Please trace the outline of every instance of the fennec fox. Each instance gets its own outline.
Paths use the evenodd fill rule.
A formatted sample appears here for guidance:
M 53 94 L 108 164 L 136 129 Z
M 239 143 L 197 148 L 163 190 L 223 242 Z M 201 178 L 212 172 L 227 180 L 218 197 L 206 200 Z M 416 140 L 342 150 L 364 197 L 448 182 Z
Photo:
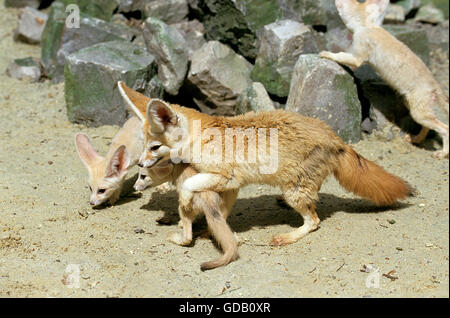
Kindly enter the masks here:
M 94 149 L 90 143 L 87 135 L 83 133 L 76 134 L 75 141 L 78 154 L 81 160 L 86 167 L 89 173 L 90 203 L 93 206 L 98 206 L 106 202 L 113 204 L 117 201 L 120 195 L 122 187 L 129 169 L 136 164 L 143 150 L 143 141 L 139 118 L 133 116 L 125 122 L 123 126 L 118 132 L 113 139 L 106 157 L 100 156 Z
M 207 270 L 226 265 L 239 257 L 237 252 L 238 246 L 234 235 L 226 221 L 231 211 L 238 194 L 238 190 L 231 190 L 218 194 L 212 191 L 207 191 L 193 194 L 192 204 L 187 206 L 179 205 L 179 213 L 184 234 L 174 233 L 168 237 L 169 241 L 179 245 L 185 246 L 190 244 L 192 240 L 192 224 L 196 217 L 202 213 L 205 214 L 206 220 L 211 233 L 223 250 L 224 254 L 218 259 L 200 264 L 202 270 Z M 182 163 L 175 165 L 171 164 L 157 165 L 151 168 L 139 168 L 139 177 L 135 184 L 135 189 L 141 191 L 150 186 L 157 186 L 166 182 L 170 181 L 174 183 L 179 191 L 184 181 L 197 173 L 191 166 Z
M 169 237 L 170 242 L 180 245 L 189 245 L 192 240 L 192 222 L 200 213 L 204 213 L 211 233 L 224 252 L 222 256 L 215 260 L 200 264 L 202 270 L 207 270 L 226 265 L 238 258 L 238 247 L 236 239 L 233 233 L 227 224 L 226 219 L 229 215 L 236 200 L 238 193 L 238 188 L 218 194 L 212 191 L 205 191 L 194 195 L 192 201 L 188 205 L 179 204 L 179 213 L 183 230 L 183 234 L 175 233 Z M 182 163 L 175 165 L 169 160 L 162 160 L 150 168 L 139 167 L 139 176 L 135 184 L 134 188 L 139 191 L 143 191 L 148 186 L 156 187 L 168 182 L 172 182 L 176 185 L 178 192 L 185 180 L 198 172 L 190 166 Z M 145 107 L 148 102 L 148 98 L 141 94 L 132 90 L 119 82 L 119 89 L 126 103 L 131 107 L 142 102 Z M 140 116 L 143 125 L 145 125 L 145 117 Z
M 318 227 L 320 221 L 315 211 L 315 205 L 321 185 L 327 176 L 332 173 L 344 188 L 379 205 L 390 205 L 410 195 L 410 188 L 402 179 L 390 174 L 373 162 L 362 157 L 335 135 L 328 125 L 317 119 L 305 117 L 291 112 L 280 110 L 268 112 L 250 113 L 233 117 L 215 117 L 187 108 L 176 105 L 170 105 L 158 99 L 149 99 L 144 97 L 128 100 L 138 116 L 146 120 L 143 128 L 147 141 L 139 165 L 149 167 L 176 154 L 188 154 L 189 158 L 183 158 L 191 164 L 199 173 L 189 178 L 182 183 L 180 194 L 180 204 L 186 206 L 190 204 L 193 193 L 208 190 L 219 192 L 238 189 L 249 184 L 266 184 L 280 187 L 286 202 L 303 216 L 304 223 L 301 227 L 289 233 L 275 236 L 272 241 L 272 245 L 283 245 L 295 242 Z M 234 156 L 219 160 L 197 160 L 198 152 L 185 150 L 200 146 L 208 146 L 217 141 L 207 132 L 210 127 L 222 136 L 227 135 L 227 129 L 234 129 L 235 136 L 231 138 L 231 146 L 219 139 L 219 149 L 237 149 L 243 147 L 244 156 L 250 157 L 250 138 L 246 139 L 244 135 L 253 132 L 256 140 L 263 150 L 271 150 L 258 152 L 258 157 L 255 162 L 238 160 Z M 268 137 L 255 132 L 255 130 L 273 128 L 277 138 Z M 130 96 L 135 96 L 135 92 L 122 83 L 118 85 Z M 275 171 L 261 169 L 273 161 L 277 162 Z M 239 146 L 237 140 L 243 141 Z M 270 146 L 266 143 L 270 138 Z M 196 132 L 195 126 L 201 132 Z
M 389 0 L 367 0 L 363 3 L 353 0 L 336 0 L 335 2 L 340 15 L 345 24 L 353 33 L 353 42 L 349 52 L 334 53 L 321 51 L 320 56 L 351 67 L 359 67 L 365 62 L 371 65 L 388 84 L 404 97 L 413 119 L 423 127 L 417 136 L 406 136 L 408 141 L 414 143 L 422 143 L 430 129 L 434 130 L 443 138 L 443 149 L 435 152 L 433 156 L 440 159 L 448 157 L 449 149 L 449 127 L 438 119 L 433 112 L 433 107 L 440 107 L 449 115 L 449 99 L 426 65 L 410 49 L 381 27 L 385 13 L 389 4 Z

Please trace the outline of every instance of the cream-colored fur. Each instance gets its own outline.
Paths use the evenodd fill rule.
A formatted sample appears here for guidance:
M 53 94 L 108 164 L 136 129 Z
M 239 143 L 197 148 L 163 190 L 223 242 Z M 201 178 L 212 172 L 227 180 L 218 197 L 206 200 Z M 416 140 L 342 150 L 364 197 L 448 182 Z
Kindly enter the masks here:
M 169 241 L 178 245 L 185 246 L 191 244 L 192 240 L 192 224 L 196 217 L 204 212 L 210 230 L 212 235 L 222 248 L 224 252 L 223 256 L 215 260 L 203 263 L 200 268 L 203 270 L 211 269 L 225 265 L 238 258 L 237 249 L 238 246 L 234 235 L 225 220 L 229 215 L 236 199 L 238 190 L 224 192 L 219 195 L 215 192 L 209 191 L 194 194 L 192 204 L 188 204 L 187 206 L 179 205 L 180 224 L 183 229 L 183 233 L 174 233 L 169 236 Z M 139 191 L 143 191 L 148 187 L 157 187 L 172 182 L 176 185 L 177 191 L 180 191 L 182 185 L 185 180 L 198 173 L 192 167 L 186 164 L 179 164 L 163 163 L 151 168 L 140 168 L 138 180 L 136 182 L 134 188 Z
M 234 260 L 238 258 L 238 244 L 234 235 L 226 221 L 236 200 L 238 193 L 238 189 L 234 189 L 229 191 L 225 191 L 219 194 L 213 191 L 206 191 L 194 194 L 192 200 L 186 204 L 180 202 L 179 207 L 180 223 L 183 229 L 183 233 L 174 233 L 167 238 L 173 243 L 184 246 L 189 245 L 192 241 L 192 223 L 199 214 L 204 213 L 207 221 L 208 227 L 212 235 L 223 250 L 223 255 L 217 259 L 200 264 L 202 270 L 207 270 L 226 265 Z M 141 191 L 150 186 L 155 187 L 161 187 L 170 182 L 175 184 L 178 192 L 179 192 L 184 181 L 198 172 L 189 165 L 181 163 L 177 164 L 173 164 L 170 160 L 158 160 L 158 162 L 152 161 L 152 169 L 144 168 L 140 163 L 139 176 L 134 186 L 135 189 Z M 121 82 L 118 83 L 119 90 L 130 108 L 136 112 L 136 105 L 140 105 L 143 101 L 145 105 L 148 103 L 148 98 L 141 94 L 132 90 Z M 156 146 L 160 152 L 163 149 L 169 149 L 159 142 L 148 140 L 145 136 L 145 148 L 150 150 Z M 147 127 L 148 123 L 144 114 L 136 113 L 141 120 L 143 127 Z M 140 159 L 145 162 L 145 151 Z
M 192 202 L 194 194 L 204 191 L 215 191 L 220 193 L 225 191 L 236 190 L 248 184 L 264 184 L 280 187 L 286 202 L 304 217 L 304 225 L 289 233 L 278 235 L 271 241 L 275 245 L 282 245 L 295 242 L 311 231 L 317 228 L 320 221 L 315 211 L 315 205 L 320 187 L 327 176 L 333 173 L 343 187 L 380 205 L 389 205 L 408 196 L 410 192 L 408 185 L 401 179 L 390 174 L 374 163 L 362 157 L 335 135 L 329 126 L 317 119 L 304 117 L 294 113 L 280 110 L 270 112 L 250 113 L 233 117 L 214 117 L 188 108 L 168 104 L 160 100 L 146 98 L 126 87 L 123 83 L 118 83 L 132 98 L 134 111 L 141 113 L 140 118 L 147 116 L 147 120 L 142 127 L 147 144 L 153 147 L 146 147 L 140 159 L 140 165 L 174 159 L 174 154 L 179 153 L 181 158 L 188 160 L 199 173 L 186 179 L 180 187 L 180 206 L 189 206 Z M 229 128 L 236 128 L 238 137 L 245 133 L 244 129 L 255 130 L 259 128 L 276 129 L 278 134 L 278 148 L 276 153 L 267 152 L 258 155 L 256 162 L 239 162 L 233 158 L 227 162 L 224 157 L 228 155 L 224 150 L 221 162 L 193 160 L 197 154 L 193 151 L 188 152 L 189 158 L 183 158 L 183 150 L 195 148 L 196 143 L 206 146 L 213 141 L 196 136 L 194 127 L 197 120 L 201 122 L 201 133 L 210 127 L 222 132 L 222 136 L 226 135 L 225 130 Z M 262 172 L 261 167 L 272 161 L 277 161 L 277 169 L 271 173 Z M 272 142 L 267 135 L 264 139 L 256 138 L 257 143 L 265 140 L 269 145 L 265 150 L 272 148 Z M 244 153 L 249 154 L 249 142 L 244 142 Z M 233 148 L 237 148 L 236 143 L 239 137 L 231 140 Z M 220 144 L 226 150 L 226 144 Z
M 97 206 L 106 202 L 113 204 L 118 200 L 128 171 L 132 166 L 136 165 L 143 150 L 143 140 L 140 125 L 140 120 L 134 116 L 128 119 L 112 140 L 109 150 L 105 157 L 99 156 L 90 143 L 87 135 L 82 133 L 76 134 L 75 141 L 78 154 L 80 158 L 86 167 L 89 173 L 89 186 L 91 191 L 90 202 L 91 206 Z
M 422 143 L 430 129 L 435 130 L 443 139 L 443 149 L 435 152 L 433 156 L 440 159 L 448 157 L 449 149 L 449 130 L 447 125 L 443 123 L 434 115 L 433 107 L 442 108 L 449 115 L 449 100 L 443 89 L 423 62 L 410 49 L 381 27 L 384 15 L 389 4 L 389 0 L 368 0 L 363 3 L 353 0 L 336 0 L 335 2 L 340 15 L 346 25 L 353 33 L 353 42 L 349 52 L 334 53 L 321 51 L 320 56 L 354 68 L 358 67 L 366 62 L 372 66 L 386 82 L 405 98 L 406 104 L 410 111 L 412 118 L 418 123 L 422 125 L 422 131 L 416 136 L 406 136 L 408 141 L 414 143 Z

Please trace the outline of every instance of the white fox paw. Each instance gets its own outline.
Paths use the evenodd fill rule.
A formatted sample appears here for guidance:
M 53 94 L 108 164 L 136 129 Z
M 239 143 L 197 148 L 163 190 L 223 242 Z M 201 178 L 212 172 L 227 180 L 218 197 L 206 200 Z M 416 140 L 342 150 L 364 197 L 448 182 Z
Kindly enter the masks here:
M 168 240 L 169 241 L 177 245 L 184 246 L 190 245 L 191 241 L 187 240 L 179 233 L 173 233 L 169 235 Z
M 319 53 L 319 57 L 324 58 L 331 59 L 331 53 L 327 51 L 322 51 Z
M 432 154 L 432 157 L 440 160 L 443 159 L 447 158 L 449 157 L 449 153 L 445 151 L 441 150 L 439 151 L 437 151 Z

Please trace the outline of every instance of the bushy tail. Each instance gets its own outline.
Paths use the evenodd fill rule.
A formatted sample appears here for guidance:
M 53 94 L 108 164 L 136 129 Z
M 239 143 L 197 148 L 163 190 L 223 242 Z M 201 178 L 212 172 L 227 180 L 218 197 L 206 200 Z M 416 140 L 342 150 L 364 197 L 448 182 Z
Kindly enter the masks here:
M 373 202 L 378 205 L 383 206 L 390 205 L 411 195 L 411 189 L 407 183 L 400 178 L 389 173 L 373 162 L 364 158 L 354 151 L 351 147 L 346 145 L 343 152 L 338 155 L 338 165 L 334 172 L 334 176 L 345 189 Z
M 207 262 L 201 263 L 201 270 L 207 270 L 226 265 L 238 258 L 238 246 L 234 235 L 227 223 L 223 215 L 224 215 L 223 211 L 219 211 L 225 208 L 225 205 L 220 203 L 219 195 L 214 192 L 203 192 L 204 195 L 209 195 L 208 200 L 204 200 L 206 204 L 204 204 L 203 208 L 208 226 L 210 232 L 222 249 L 224 254 L 220 257 L 214 260 Z M 214 200 L 210 199 L 214 198 Z

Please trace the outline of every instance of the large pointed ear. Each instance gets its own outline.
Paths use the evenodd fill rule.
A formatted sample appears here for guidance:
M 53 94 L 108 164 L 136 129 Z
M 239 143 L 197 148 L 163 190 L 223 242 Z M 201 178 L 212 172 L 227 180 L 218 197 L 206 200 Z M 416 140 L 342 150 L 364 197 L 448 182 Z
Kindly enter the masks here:
M 109 162 L 106 168 L 106 170 L 105 177 L 109 178 L 110 177 L 122 176 L 123 174 L 127 172 L 130 164 L 130 157 L 125 145 L 121 145 L 114 153 Z
M 385 15 L 389 6 L 390 2 L 389 0 L 367 0 L 366 3 L 366 11 L 371 22 L 376 24 L 377 25 L 381 26 L 384 20 Z
M 85 165 L 88 168 L 96 161 L 102 158 L 103 157 L 99 156 L 90 143 L 89 139 L 87 135 L 83 133 L 77 133 L 75 136 L 75 142 L 78 154 L 81 160 Z
M 124 82 L 120 81 L 117 84 L 121 95 L 129 108 L 141 119 L 144 123 L 146 119 L 145 115 L 147 106 L 150 100 L 150 98 L 140 93 L 135 91 L 127 86 Z
M 170 126 L 175 126 L 178 122 L 178 118 L 174 110 L 170 106 L 170 105 L 163 101 L 158 99 L 151 99 L 147 107 L 147 117 L 150 124 L 152 133 L 160 134 L 164 132 Z

